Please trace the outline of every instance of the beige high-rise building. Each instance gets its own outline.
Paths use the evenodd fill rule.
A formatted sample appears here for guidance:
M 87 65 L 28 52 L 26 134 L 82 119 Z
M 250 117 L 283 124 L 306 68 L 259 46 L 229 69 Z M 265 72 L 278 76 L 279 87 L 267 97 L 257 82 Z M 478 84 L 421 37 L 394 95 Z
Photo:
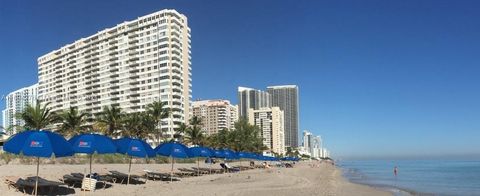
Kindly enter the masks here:
M 201 101 L 197 101 L 193 102 L 193 116 L 201 117 L 202 121 L 201 128 L 207 135 L 215 134 L 219 131 L 223 129 L 234 129 L 234 123 L 238 120 L 237 109 L 235 105 L 230 104 L 230 101 L 226 100 L 203 100 Z
M 62 47 L 38 58 L 39 88 L 39 97 L 42 102 L 51 102 L 53 111 L 65 110 L 72 106 L 77 108 L 94 116 L 100 113 L 105 106 L 116 105 L 127 113 L 144 111 L 147 105 L 155 101 L 165 102 L 172 112 L 169 118 L 163 120 L 162 127 L 169 137 L 173 135 L 173 129 L 180 123 L 187 123 L 191 112 L 191 46 L 190 31 L 186 16 L 174 10 L 165 9 L 133 20 L 124 22 Z
M 269 148 L 273 152 L 280 154 L 285 154 L 285 147 L 284 124 L 284 115 L 283 111 L 281 111 L 279 107 L 272 107 L 270 108 L 261 108 L 257 110 L 252 109 L 248 109 L 248 119 L 250 124 L 258 126 L 260 128 L 263 139 L 263 144 Z

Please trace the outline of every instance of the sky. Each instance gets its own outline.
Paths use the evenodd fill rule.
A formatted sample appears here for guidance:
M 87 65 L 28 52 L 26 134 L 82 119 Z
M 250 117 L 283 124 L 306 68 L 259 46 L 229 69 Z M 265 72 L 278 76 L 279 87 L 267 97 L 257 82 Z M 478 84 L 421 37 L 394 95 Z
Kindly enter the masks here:
M 37 58 L 51 51 L 122 22 L 164 9 L 175 9 L 187 16 L 192 33 L 192 67 L 193 99 L 227 99 L 237 103 L 237 86 L 244 86 L 261 89 L 271 85 L 295 84 L 299 86 L 300 100 L 300 130 L 309 130 L 321 136 L 334 157 L 349 158 L 456 156 L 466 157 L 480 156 L 480 23 L 479 1 L 471 0 L 456 1 L 430 0 L 385 0 L 346 1 L 246 0 L 238 1 L 186 0 L 84 1 L 12 1 L 0 0 L 0 95 L 5 95 L 14 90 L 37 82 Z M 3 99 L 0 104 L 3 110 L 5 104 Z

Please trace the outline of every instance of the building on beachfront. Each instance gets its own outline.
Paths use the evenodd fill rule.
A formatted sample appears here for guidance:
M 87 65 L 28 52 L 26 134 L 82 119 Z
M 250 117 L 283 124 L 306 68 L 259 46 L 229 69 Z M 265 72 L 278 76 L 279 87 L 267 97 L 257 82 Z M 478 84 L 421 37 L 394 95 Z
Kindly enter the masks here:
M 302 150 L 305 155 L 312 156 L 313 138 L 313 134 L 307 130 L 304 130 L 303 133 L 303 141 Z
M 248 110 L 251 109 L 257 110 L 261 108 L 269 108 L 271 107 L 270 100 L 270 96 L 267 92 L 246 87 L 238 87 L 238 112 L 239 118 L 243 118 L 248 119 Z
M 322 141 L 321 136 L 314 136 L 313 139 L 313 144 L 311 152 L 312 152 L 312 157 L 320 158 L 322 155 L 322 151 L 321 153 L 322 147 Z
M 260 127 L 260 132 L 263 139 L 263 144 L 269 148 L 269 151 L 274 152 L 278 154 L 285 154 L 285 149 L 284 126 L 284 116 L 283 111 L 281 111 L 279 107 L 270 107 L 272 108 L 249 109 L 248 112 L 248 120 L 250 124 Z
M 192 110 L 193 112 L 193 116 L 196 116 L 200 118 L 202 122 L 200 126 L 202 130 L 207 134 L 205 135 L 210 135 L 218 133 L 221 129 L 234 129 L 234 123 L 238 120 L 237 111 L 237 106 L 232 104 L 227 100 L 203 100 L 199 101 L 194 101 Z
M 323 142 L 321 136 L 316 136 L 308 130 L 304 130 L 303 133 L 303 142 L 301 147 L 300 148 L 300 153 L 306 155 L 307 155 L 313 158 L 325 158 L 330 156 L 327 156 L 328 152 L 323 146 Z
M 288 147 L 298 147 L 299 145 L 298 139 L 299 135 L 299 93 L 298 86 L 294 85 L 281 85 L 279 86 L 271 86 L 267 87 L 267 91 L 270 96 L 270 103 L 272 107 L 278 107 L 284 112 L 285 126 L 285 145 Z
M 104 107 L 114 105 L 128 113 L 144 111 L 147 105 L 155 101 L 165 102 L 171 113 L 169 117 L 163 120 L 162 127 L 168 137 L 173 137 L 175 127 L 181 123 L 188 123 L 191 112 L 192 83 L 191 66 L 191 40 L 187 17 L 175 10 L 166 9 L 129 21 L 123 22 L 113 27 L 105 29 L 85 38 L 81 38 L 56 50 L 50 52 L 38 58 L 39 99 L 43 102 L 51 102 L 52 112 L 61 111 L 75 106 L 81 111 L 86 112 L 92 117 L 98 115 Z
M 38 83 L 33 85 L 16 90 L 8 94 L 5 98 L 5 108 L 2 112 L 2 117 L 3 121 L 2 125 L 5 129 L 5 136 L 9 136 L 15 134 L 18 130 L 18 126 L 22 126 L 26 123 L 17 117 L 17 114 L 24 111 L 28 105 L 35 106 L 37 102 L 38 94 Z

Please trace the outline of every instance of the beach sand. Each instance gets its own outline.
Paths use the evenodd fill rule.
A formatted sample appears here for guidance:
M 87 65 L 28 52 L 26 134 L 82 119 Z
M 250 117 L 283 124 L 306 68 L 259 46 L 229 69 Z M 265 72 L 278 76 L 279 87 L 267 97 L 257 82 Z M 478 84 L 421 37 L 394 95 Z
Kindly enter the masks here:
M 372 196 L 391 195 L 391 193 L 368 186 L 355 184 L 349 182 L 341 176 L 341 170 L 330 164 L 326 163 L 322 163 L 315 167 L 310 166 L 314 162 L 304 162 L 296 164 L 294 168 L 283 168 L 257 169 L 233 173 L 206 175 L 197 177 L 181 178 L 181 181 L 174 182 L 158 181 L 148 181 L 144 184 L 133 185 L 117 184 L 111 183 L 113 186 L 106 189 L 101 189 L 94 192 L 83 192 L 78 188 L 73 189 L 75 195 L 171 195 L 219 196 L 226 195 L 260 195 L 264 196 L 319 195 Z M 40 177 L 47 179 L 56 181 L 64 175 L 73 172 L 79 172 L 86 173 L 89 165 L 40 165 Z M 2 165 L 0 168 L 0 178 L 2 181 L 8 176 L 16 176 L 20 177 L 33 176 L 36 170 L 36 165 Z M 171 164 L 134 164 L 132 167 L 132 174 L 142 175 L 144 169 L 161 172 L 170 172 Z M 127 173 L 128 169 L 128 165 L 124 164 L 96 164 L 92 166 L 95 173 L 106 173 L 110 170 L 116 170 Z M 9 189 L 3 182 L 0 186 L 0 195 L 21 195 L 22 193 Z M 191 167 L 196 167 L 196 164 L 176 164 L 174 168 Z M 217 163 L 213 168 L 220 168 Z M 208 167 L 203 163 L 200 167 Z M 239 165 L 239 163 L 232 163 L 232 165 Z M 247 165 L 245 161 L 243 165 Z

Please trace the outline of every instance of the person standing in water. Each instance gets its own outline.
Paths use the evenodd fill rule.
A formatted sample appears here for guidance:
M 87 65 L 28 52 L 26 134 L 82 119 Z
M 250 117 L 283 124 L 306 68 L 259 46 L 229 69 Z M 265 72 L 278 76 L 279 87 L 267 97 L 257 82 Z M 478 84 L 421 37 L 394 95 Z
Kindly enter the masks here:
M 395 166 L 393 171 L 395 176 L 397 176 L 398 172 L 398 170 L 397 166 Z

